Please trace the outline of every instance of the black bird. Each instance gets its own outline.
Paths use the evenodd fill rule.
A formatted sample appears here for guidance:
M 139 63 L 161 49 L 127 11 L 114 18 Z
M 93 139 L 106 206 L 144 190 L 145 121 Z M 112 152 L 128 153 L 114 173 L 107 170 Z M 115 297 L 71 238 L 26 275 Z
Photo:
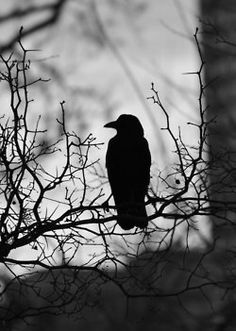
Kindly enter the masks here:
M 144 137 L 143 127 L 137 117 L 127 114 L 122 114 L 116 121 L 108 123 L 104 127 L 109 128 L 113 128 L 117 130 L 117 134 L 109 141 L 106 157 L 106 165 L 108 173 L 108 177 L 117 210 L 117 219 L 118 223 L 124 230 L 128 230 L 136 226 L 140 228 L 146 228 L 148 221 L 144 200 L 147 193 L 150 177 L 150 173 L 151 157 L 147 141 Z

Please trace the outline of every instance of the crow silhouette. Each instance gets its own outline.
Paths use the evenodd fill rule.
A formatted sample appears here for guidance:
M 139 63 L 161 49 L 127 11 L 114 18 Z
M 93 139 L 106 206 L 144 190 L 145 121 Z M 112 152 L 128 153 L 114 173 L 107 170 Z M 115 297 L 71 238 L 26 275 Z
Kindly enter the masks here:
M 109 128 L 113 128 L 117 130 L 117 134 L 109 141 L 106 157 L 106 164 L 109 180 L 117 211 L 117 222 L 124 230 L 128 230 L 136 226 L 140 228 L 145 228 L 148 224 L 148 220 L 144 200 L 147 192 L 150 179 L 150 173 L 151 157 L 147 141 L 144 137 L 143 127 L 137 117 L 127 114 L 122 114 L 116 121 L 108 123 L 104 127 Z

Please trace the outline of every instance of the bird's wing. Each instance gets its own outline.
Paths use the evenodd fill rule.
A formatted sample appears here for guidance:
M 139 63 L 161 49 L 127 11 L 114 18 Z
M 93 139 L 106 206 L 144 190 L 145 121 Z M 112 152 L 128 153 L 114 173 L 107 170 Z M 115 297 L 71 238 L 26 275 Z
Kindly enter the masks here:
M 123 199 L 126 199 L 126 193 L 132 191 L 134 192 L 138 190 L 142 192 L 145 195 L 149 182 L 150 178 L 150 172 L 151 158 L 149 149 L 148 144 L 145 138 L 141 138 L 134 141 L 130 140 L 128 141 L 124 141 L 116 137 L 115 137 L 110 140 L 106 157 L 106 164 L 108 172 L 108 175 L 113 194 L 115 199 L 119 196 L 123 197 Z

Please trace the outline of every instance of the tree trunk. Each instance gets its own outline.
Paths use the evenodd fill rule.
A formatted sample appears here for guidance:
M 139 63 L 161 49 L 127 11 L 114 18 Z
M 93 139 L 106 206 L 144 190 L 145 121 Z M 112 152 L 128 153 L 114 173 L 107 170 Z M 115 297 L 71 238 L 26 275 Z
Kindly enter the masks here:
M 236 206 L 236 103 L 236 0 L 200 0 L 201 9 L 202 29 L 202 42 L 206 64 L 205 69 L 205 81 L 208 86 L 205 92 L 207 105 L 209 105 L 208 116 L 208 120 L 214 119 L 214 123 L 210 124 L 209 131 L 210 157 L 212 162 L 211 185 L 211 193 L 213 199 L 223 201 L 231 205 L 232 208 L 227 209 L 221 214 L 222 218 L 215 218 L 213 224 L 214 232 L 214 236 L 221 239 L 221 244 L 227 247 L 234 243 L 236 239 L 235 226 L 232 226 L 232 222 L 236 224 L 236 213 L 233 212 Z

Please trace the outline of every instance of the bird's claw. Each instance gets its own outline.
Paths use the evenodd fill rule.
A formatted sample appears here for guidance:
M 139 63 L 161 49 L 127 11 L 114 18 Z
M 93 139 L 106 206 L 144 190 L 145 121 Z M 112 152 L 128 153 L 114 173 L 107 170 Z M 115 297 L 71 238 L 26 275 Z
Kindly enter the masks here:
M 109 210 L 109 204 L 108 203 L 109 199 L 106 200 L 106 201 L 101 204 L 103 205 L 101 205 L 104 211 L 104 212 L 108 212 Z
M 153 196 L 147 195 L 148 201 L 153 207 L 155 207 L 157 202 L 158 198 Z

